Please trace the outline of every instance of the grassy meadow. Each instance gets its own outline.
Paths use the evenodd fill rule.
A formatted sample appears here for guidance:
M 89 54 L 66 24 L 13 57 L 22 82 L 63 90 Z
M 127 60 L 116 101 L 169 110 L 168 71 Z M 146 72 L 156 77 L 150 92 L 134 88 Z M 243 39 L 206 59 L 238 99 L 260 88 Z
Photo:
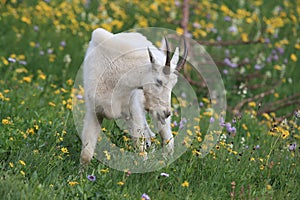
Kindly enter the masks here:
M 4 199 L 173 199 L 300 199 L 300 42 L 300 0 L 241 0 L 237 1 L 227 0 L 222 1 L 206 0 L 189 2 L 189 17 L 187 22 L 183 22 L 183 1 L 166 1 L 158 0 L 144 1 L 114 0 L 110 1 L 80 0 L 0 0 L 0 176 L 0 196 Z M 222 122 L 224 127 L 217 144 L 206 157 L 200 158 L 199 153 L 209 123 L 213 120 L 221 120 L 211 109 L 210 95 L 201 77 L 195 76 L 190 65 L 183 72 L 198 95 L 198 101 L 201 111 L 196 119 L 198 126 L 188 127 L 188 133 L 192 138 L 185 153 L 170 165 L 154 172 L 135 174 L 127 170 L 119 171 L 110 168 L 95 159 L 81 174 L 79 159 L 81 147 L 81 142 L 73 120 L 72 108 L 74 107 L 72 98 L 80 98 L 74 95 L 73 85 L 77 71 L 80 67 L 93 30 L 100 27 L 115 33 L 125 31 L 133 28 L 160 27 L 175 30 L 179 33 L 186 32 L 187 36 L 203 45 L 217 65 L 225 85 L 227 102 L 227 113 Z M 116 128 L 112 122 L 106 120 L 103 129 L 109 137 L 114 135 L 116 145 L 120 144 L 129 149 L 126 134 Z M 175 136 L 181 119 L 175 115 L 172 124 Z

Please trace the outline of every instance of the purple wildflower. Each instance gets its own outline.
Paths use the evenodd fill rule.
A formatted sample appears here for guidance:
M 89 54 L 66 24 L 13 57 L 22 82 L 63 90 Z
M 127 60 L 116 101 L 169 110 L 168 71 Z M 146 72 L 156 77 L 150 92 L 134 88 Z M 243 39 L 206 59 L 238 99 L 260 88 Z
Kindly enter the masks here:
M 238 30 L 236 26 L 230 26 L 228 29 L 228 31 L 232 33 L 236 33 Z
M 249 63 L 250 63 L 249 57 L 248 59 L 247 56 L 244 60 L 244 63 L 248 64 Z
M 217 36 L 216 40 L 218 41 L 222 41 L 222 37 L 221 36 Z
M 284 49 L 280 47 L 278 47 L 275 49 L 279 52 L 278 53 L 282 55 L 284 53 Z
M 163 172 L 163 173 L 160 174 L 160 176 L 167 177 L 169 177 L 169 174 Z
M 233 134 L 237 133 L 236 132 L 236 128 L 235 127 L 231 127 L 228 129 L 228 133 L 229 132 Z
M 177 7 L 181 6 L 181 2 L 180 1 L 176 1 L 174 2 Z
M 262 66 L 258 64 L 255 64 L 254 68 L 257 70 L 258 70 L 262 69 Z
M 177 121 L 173 121 L 173 125 L 175 126 L 179 126 L 178 125 Z
M 230 55 L 230 50 L 228 49 L 225 50 L 225 54 L 228 58 Z
M 34 27 L 34 31 L 37 32 L 39 31 L 39 28 L 36 24 Z
M 19 64 L 24 65 L 28 64 L 27 63 L 26 61 L 22 60 L 21 61 L 20 59 Z
M 48 54 L 52 54 L 53 53 L 53 49 L 49 48 L 47 51 Z
M 88 180 L 93 182 L 96 181 L 96 176 L 92 175 L 87 175 L 87 178 Z
M 76 98 L 79 100 L 82 100 L 83 98 L 83 96 L 79 94 L 77 96 L 76 94 Z
M 238 66 L 237 63 L 231 63 L 230 67 L 232 68 L 236 68 Z
M 269 44 L 270 43 L 270 39 L 269 38 L 265 38 L 264 40 L 265 44 Z
M 183 129 L 186 122 L 187 122 L 186 118 L 182 118 L 179 124 L 179 129 Z
M 291 151 L 295 151 L 296 149 L 296 143 L 292 143 L 294 144 L 290 144 L 288 148 L 290 152 Z
M 232 68 L 236 68 L 238 65 L 236 63 L 232 63 L 229 58 L 225 58 L 224 61 L 224 63 L 228 66 Z
M 207 19 L 211 19 L 211 15 L 208 13 L 206 16 Z
M 40 51 L 39 53 L 40 55 L 44 55 L 46 53 L 44 51 Z
M 276 54 L 273 55 L 273 60 L 277 61 L 279 58 L 280 57 Z
M 228 70 L 226 69 L 224 69 L 223 72 L 223 74 L 228 74 Z
M 219 120 L 220 127 L 221 126 L 225 126 L 225 121 L 223 117 L 221 116 Z
M 60 44 L 60 46 L 65 47 L 66 46 L 66 42 L 65 41 L 61 41 Z
M 225 124 L 226 129 L 229 130 L 231 128 L 231 124 L 229 122 Z
M 225 21 L 230 22 L 231 21 L 231 17 L 227 16 L 225 16 L 224 19 Z
M 199 106 L 202 107 L 204 106 L 204 103 L 203 102 L 199 102 Z
M 201 25 L 199 23 L 195 22 L 193 24 L 194 29 L 195 28 L 200 29 L 201 27 Z
M 210 123 L 213 123 L 215 121 L 214 117 L 211 117 L 210 119 Z
M 225 64 L 229 66 L 231 65 L 231 60 L 230 62 L 229 58 L 225 58 L 224 61 Z
M 300 111 L 299 110 L 294 112 L 294 116 L 297 118 L 300 118 Z
M 16 61 L 16 59 L 9 57 L 8 60 L 10 62 L 15 63 Z
M 140 197 L 144 200 L 150 200 L 150 197 L 145 193 Z
M 232 121 L 233 125 L 234 124 L 236 123 L 236 119 L 235 117 Z

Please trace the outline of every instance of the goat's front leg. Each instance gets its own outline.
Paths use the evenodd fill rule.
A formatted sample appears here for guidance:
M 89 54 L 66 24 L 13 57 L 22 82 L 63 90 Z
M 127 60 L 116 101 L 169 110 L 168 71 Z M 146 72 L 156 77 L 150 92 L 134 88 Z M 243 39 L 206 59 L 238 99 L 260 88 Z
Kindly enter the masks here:
M 174 151 L 174 140 L 173 135 L 171 129 L 171 116 L 170 116 L 166 119 L 165 120 L 165 124 L 163 124 L 159 121 L 157 122 L 159 133 L 161 137 L 163 142 L 163 146 L 166 148 L 164 152 L 163 151 L 163 156 L 165 157 L 169 155 L 172 155 Z
M 149 133 L 150 134 L 148 130 L 144 130 L 146 129 L 145 124 L 146 120 L 145 115 L 145 109 L 144 107 L 145 99 L 143 91 L 139 89 L 135 89 L 131 94 L 129 105 L 129 110 L 131 118 L 131 135 L 133 138 L 134 143 L 135 147 L 139 149 L 140 152 L 145 152 L 145 141 L 146 137 L 149 137 Z
M 87 110 L 84 121 L 84 125 L 81 137 L 82 143 L 82 148 L 80 160 L 81 164 L 87 165 L 86 164 L 90 163 L 91 160 L 94 154 L 98 138 L 98 134 L 100 133 L 101 129 L 101 125 L 102 119 L 98 119 L 95 112 L 90 110 Z
M 146 148 L 150 148 L 151 144 L 151 138 L 155 138 L 156 137 L 155 133 L 153 133 L 149 126 L 147 122 L 146 116 L 144 116 L 144 121 L 145 131 L 144 136 L 145 134 L 146 144 Z

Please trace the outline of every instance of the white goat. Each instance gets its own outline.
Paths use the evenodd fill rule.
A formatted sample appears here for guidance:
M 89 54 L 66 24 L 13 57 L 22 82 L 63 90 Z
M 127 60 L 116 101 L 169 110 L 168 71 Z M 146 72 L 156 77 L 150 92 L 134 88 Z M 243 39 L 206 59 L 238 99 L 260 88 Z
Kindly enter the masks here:
M 149 147 L 150 143 L 150 138 L 155 136 L 148 126 L 146 119 L 145 111 L 149 112 L 152 117 L 156 122 L 158 130 L 162 138 L 167 154 L 172 154 L 174 147 L 174 141 L 172 136 L 170 123 L 171 107 L 171 91 L 177 81 L 177 72 L 184 65 L 187 54 L 186 44 L 185 43 L 184 58 L 177 64 L 179 60 L 179 51 L 177 47 L 171 60 L 170 52 L 167 41 L 165 40 L 167 52 L 166 55 L 158 49 L 140 33 L 125 33 L 113 34 L 103 29 L 97 29 L 93 31 L 91 40 L 84 61 L 84 83 L 86 107 L 86 111 L 83 130 L 81 137 L 82 141 L 81 164 L 88 164 L 93 156 L 97 141 L 98 135 L 101 130 L 101 125 L 103 118 L 112 119 L 124 118 L 129 126 L 131 135 L 134 138 L 145 138 Z

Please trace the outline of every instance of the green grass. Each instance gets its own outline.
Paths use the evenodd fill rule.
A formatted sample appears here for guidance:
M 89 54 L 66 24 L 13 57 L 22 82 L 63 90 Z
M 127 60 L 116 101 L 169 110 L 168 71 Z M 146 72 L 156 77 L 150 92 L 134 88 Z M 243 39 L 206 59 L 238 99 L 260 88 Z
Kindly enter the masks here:
M 187 151 L 177 160 L 165 168 L 150 173 L 136 174 L 114 170 L 95 160 L 81 174 L 79 160 L 81 141 L 73 121 L 72 108 L 72 89 L 76 73 L 82 62 L 92 30 L 98 27 L 110 28 L 114 32 L 119 32 L 136 27 L 152 26 L 170 28 L 180 32 L 181 8 L 172 2 L 158 1 L 141 2 L 115 1 L 115 4 L 93 1 L 89 7 L 79 0 L 71 2 L 65 1 L 4 1 L 0 3 L 0 133 L 0 196 L 5 199 L 141 199 L 142 194 L 146 193 L 153 199 L 299 199 L 300 179 L 299 145 L 300 133 L 299 119 L 292 114 L 283 124 L 273 120 L 299 109 L 299 102 L 267 114 L 259 114 L 260 109 L 270 108 L 281 99 L 287 98 L 281 105 L 290 100 L 291 95 L 299 93 L 299 35 L 300 1 L 243 1 L 244 5 L 227 0 L 222 3 L 215 1 L 192 2 L 188 29 L 195 40 L 215 42 L 220 35 L 223 41 L 239 41 L 246 32 L 249 40 L 269 39 L 271 43 L 211 46 L 205 47 L 215 61 L 223 61 L 226 56 L 226 52 L 230 52 L 230 59 L 239 63 L 248 57 L 249 63 L 237 68 L 221 65 L 219 67 L 227 92 L 228 107 L 232 108 L 245 99 L 250 98 L 270 89 L 279 81 L 274 93 L 266 96 L 262 99 L 254 99 L 242 107 L 240 118 L 229 111 L 225 121 L 230 123 L 235 119 L 236 134 L 228 134 L 224 128 L 219 143 L 203 159 L 198 156 L 208 126 L 210 115 L 208 111 L 211 106 L 204 98 L 209 98 L 207 89 L 195 86 L 199 101 L 204 103 L 199 116 L 200 121 L 197 127 L 188 127 L 192 132 L 192 141 Z M 118 145 L 129 149 L 122 133 L 110 120 L 104 123 L 106 133 Z M 266 19 L 283 19 L 283 26 L 273 28 Z M 240 32 L 231 35 L 228 29 L 235 22 Z M 247 92 L 242 95 L 240 85 L 247 84 Z M 279 59 L 267 61 L 268 56 L 277 54 Z M 96 175 L 96 181 L 88 180 L 87 175 Z M 255 63 L 264 66 L 261 70 L 254 69 Z M 285 50 L 281 55 L 275 47 L 279 46 Z M 290 144 L 296 144 L 296 150 L 289 150 Z M 224 17 L 229 15 L 233 21 L 224 21 Z M 224 10 L 222 6 L 227 5 L 231 12 Z M 247 11 L 246 17 L 237 13 Z M 169 177 L 160 176 L 161 173 L 168 173 Z M 252 90 L 252 85 L 263 84 Z M 253 19 L 253 23 L 247 23 L 247 18 Z M 189 70 L 193 79 L 198 80 Z M 9 58 L 14 58 L 16 62 L 11 62 Z M 212 25 L 218 32 L 212 31 Z M 18 61 L 26 61 L 25 65 Z M 195 23 L 201 24 L 200 29 Z M 258 103 L 263 103 L 259 109 Z M 260 13 L 255 17 L 258 9 Z M 226 74 L 222 70 L 229 70 Z M 273 68 L 277 65 L 282 68 Z

